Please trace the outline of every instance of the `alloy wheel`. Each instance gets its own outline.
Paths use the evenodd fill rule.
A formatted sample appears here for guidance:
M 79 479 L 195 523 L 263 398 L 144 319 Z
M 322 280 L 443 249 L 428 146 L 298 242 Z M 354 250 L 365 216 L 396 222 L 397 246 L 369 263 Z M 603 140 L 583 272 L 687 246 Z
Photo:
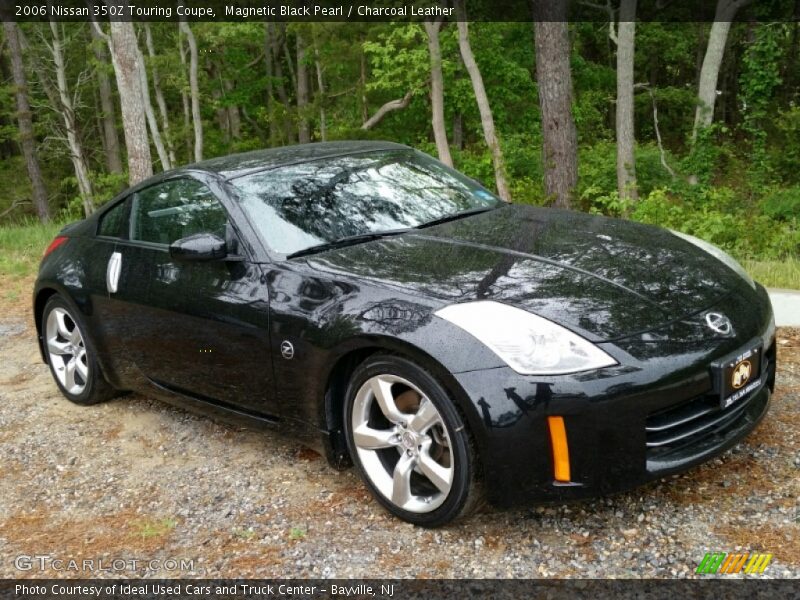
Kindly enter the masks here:
M 449 435 L 441 414 L 433 402 L 413 383 L 396 375 L 382 374 L 370 378 L 361 387 L 355 396 L 351 416 L 352 434 L 358 457 L 366 474 L 378 491 L 400 509 L 417 513 L 427 513 L 441 506 L 450 492 L 454 475 L 454 456 Z
M 85 389 L 89 379 L 89 366 L 87 352 L 83 336 L 75 320 L 62 308 L 56 307 L 48 314 L 45 331 L 47 349 L 50 363 L 60 384 L 68 393 L 76 396 L 81 394 Z

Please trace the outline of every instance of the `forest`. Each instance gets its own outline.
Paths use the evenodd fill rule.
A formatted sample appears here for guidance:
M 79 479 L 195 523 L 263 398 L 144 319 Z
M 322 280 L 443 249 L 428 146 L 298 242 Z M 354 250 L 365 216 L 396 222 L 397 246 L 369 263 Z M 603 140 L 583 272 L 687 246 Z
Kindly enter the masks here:
M 414 146 L 467 173 L 512 202 L 561 207 L 658 224 L 704 238 L 737 256 L 760 280 L 775 286 L 800 288 L 800 28 L 797 20 L 776 22 L 736 14 L 749 8 L 750 0 L 717 0 L 715 22 L 637 22 L 636 0 L 621 0 L 594 5 L 598 18 L 588 23 L 559 20 L 560 3 L 542 2 L 535 22 L 470 22 L 462 0 L 455 1 L 456 18 L 423 22 L 206 22 L 4 23 L 0 48 L 0 176 L 5 185 L 0 201 L 0 243 L 14 226 L 66 222 L 94 212 L 124 187 L 160 171 L 226 154 L 289 144 L 346 139 L 385 139 Z

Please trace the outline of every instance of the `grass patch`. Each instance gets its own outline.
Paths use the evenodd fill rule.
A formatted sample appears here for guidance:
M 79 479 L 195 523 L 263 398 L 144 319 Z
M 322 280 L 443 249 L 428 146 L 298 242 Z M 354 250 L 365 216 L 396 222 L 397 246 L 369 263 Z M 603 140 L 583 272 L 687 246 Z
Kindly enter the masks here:
M 168 518 L 157 520 L 152 520 L 140 521 L 133 524 L 136 532 L 137 536 L 141 536 L 143 540 L 148 538 L 161 537 L 167 534 L 175 528 L 177 524 L 176 520 Z
M 767 261 L 751 260 L 745 260 L 741 263 L 754 279 L 766 287 L 775 288 L 795 289 L 800 290 L 800 259 L 796 258 L 789 258 L 782 260 Z
M 37 223 L 32 223 L 25 225 L 0 227 L 0 273 L 8 276 L 23 278 L 35 274 L 44 251 L 48 245 L 64 225 L 63 223 L 53 223 L 45 225 Z

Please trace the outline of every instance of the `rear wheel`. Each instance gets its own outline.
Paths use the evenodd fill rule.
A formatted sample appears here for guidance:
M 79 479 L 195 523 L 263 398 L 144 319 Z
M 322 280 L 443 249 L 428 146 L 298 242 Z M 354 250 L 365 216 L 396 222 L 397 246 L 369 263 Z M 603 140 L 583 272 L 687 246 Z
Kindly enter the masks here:
M 115 390 L 107 383 L 100 370 L 96 360 L 94 348 L 86 334 L 86 329 L 81 322 L 78 311 L 72 307 L 58 294 L 50 298 L 45 306 L 42 318 L 45 350 L 52 375 L 63 395 L 69 400 L 77 404 L 90 405 L 104 401 L 115 395 Z
M 442 525 L 469 514 L 478 503 L 478 488 L 476 474 L 477 460 L 469 435 L 457 410 L 444 388 L 423 369 L 408 360 L 389 355 L 372 357 L 359 367 L 351 378 L 345 408 L 345 422 L 349 449 L 361 475 L 376 497 L 391 513 L 411 523 L 431 527 Z

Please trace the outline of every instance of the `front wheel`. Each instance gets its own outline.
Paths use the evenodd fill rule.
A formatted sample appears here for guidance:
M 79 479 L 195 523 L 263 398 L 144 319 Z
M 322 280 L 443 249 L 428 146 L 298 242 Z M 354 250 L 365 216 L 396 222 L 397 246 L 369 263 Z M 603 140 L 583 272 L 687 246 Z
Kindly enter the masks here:
M 369 359 L 355 370 L 348 387 L 344 418 L 349 450 L 362 477 L 380 503 L 393 514 L 413 524 L 430 527 L 440 526 L 469 514 L 480 503 L 476 472 L 477 460 L 472 441 L 460 415 L 445 389 L 426 371 L 410 361 L 390 355 L 379 355 Z
M 71 306 L 59 295 L 55 295 L 48 300 L 44 309 L 42 318 L 44 345 L 52 375 L 63 395 L 69 400 L 77 404 L 86 405 L 96 404 L 112 397 L 117 392 L 108 384 L 100 370 L 94 352 L 94 348 L 78 315 L 78 311 Z

